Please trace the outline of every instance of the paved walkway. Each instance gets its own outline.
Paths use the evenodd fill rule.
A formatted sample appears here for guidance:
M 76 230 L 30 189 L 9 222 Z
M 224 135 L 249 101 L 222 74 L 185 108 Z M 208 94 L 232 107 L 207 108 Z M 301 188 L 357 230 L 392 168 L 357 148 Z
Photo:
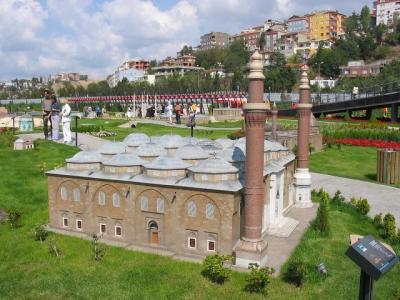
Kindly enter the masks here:
M 131 121 L 126 123 L 119 126 L 121 128 L 130 128 L 132 124 L 140 124 L 138 123 L 147 124 L 153 124 L 172 127 L 179 128 L 186 128 L 184 129 L 190 128 L 185 124 L 180 124 L 172 123 L 172 124 L 165 121 L 160 120 L 144 119 L 139 119 L 137 120 Z M 198 130 L 207 130 L 228 131 L 232 131 L 239 130 L 242 128 L 223 128 L 209 127 L 198 125 L 197 124 L 194 128 Z
M 312 173 L 312 187 L 317 190 L 322 188 L 332 196 L 338 190 L 340 190 L 346 199 L 350 200 L 351 197 L 359 198 L 361 197 L 367 199 L 371 207 L 371 211 L 369 212 L 369 216 L 374 217 L 376 214 L 381 213 L 385 214 L 390 213 L 394 215 L 397 221 L 397 225 L 400 229 L 400 189 L 384 185 L 363 181 L 328 175 L 316 173 Z

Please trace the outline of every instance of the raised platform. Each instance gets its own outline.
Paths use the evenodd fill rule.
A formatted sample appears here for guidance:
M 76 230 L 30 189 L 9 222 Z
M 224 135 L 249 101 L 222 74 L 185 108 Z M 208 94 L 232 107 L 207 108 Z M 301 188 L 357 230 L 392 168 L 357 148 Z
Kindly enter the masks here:
M 286 238 L 290 236 L 295 229 L 299 223 L 300 222 L 296 220 L 288 217 L 284 217 L 279 223 L 269 227 L 267 230 L 267 234 L 272 236 Z

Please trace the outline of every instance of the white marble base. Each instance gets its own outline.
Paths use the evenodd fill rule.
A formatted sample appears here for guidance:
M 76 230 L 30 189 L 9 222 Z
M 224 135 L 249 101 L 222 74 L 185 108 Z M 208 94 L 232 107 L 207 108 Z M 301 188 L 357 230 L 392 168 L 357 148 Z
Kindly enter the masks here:
M 267 229 L 267 234 L 273 236 L 285 238 L 289 237 L 291 234 L 295 229 L 299 223 L 300 222 L 296 220 L 288 217 L 282 217 L 278 224 L 270 225 Z
M 304 169 L 300 168 L 297 168 L 294 177 L 295 200 L 295 206 L 301 208 L 309 208 L 313 206 L 313 204 L 311 198 L 311 176 L 308 168 Z

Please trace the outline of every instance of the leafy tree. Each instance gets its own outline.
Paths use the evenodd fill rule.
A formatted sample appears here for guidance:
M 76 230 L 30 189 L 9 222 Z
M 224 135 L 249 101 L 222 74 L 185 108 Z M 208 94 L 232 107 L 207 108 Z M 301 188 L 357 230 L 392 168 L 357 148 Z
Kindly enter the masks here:
M 230 278 L 231 274 L 231 270 L 225 267 L 224 268 L 224 263 L 231 260 L 233 256 L 225 255 L 216 254 L 207 256 L 203 262 L 203 268 L 202 275 L 209 279 L 211 281 L 215 283 L 222 284 Z
M 317 212 L 317 216 L 315 220 L 314 225 L 317 230 L 322 233 L 326 233 L 329 231 L 328 212 L 328 203 L 329 197 L 325 195 L 322 195 L 320 205 Z
M 262 31 L 259 38 L 259 48 L 260 50 L 264 50 L 265 44 L 266 42 L 265 35 Z
M 348 36 L 355 35 L 353 34 L 359 30 L 359 20 L 358 15 L 354 12 L 353 11 L 352 15 L 345 19 L 345 27 L 346 33 Z
M 246 280 L 247 284 L 246 285 L 245 290 L 252 293 L 260 293 L 264 295 L 265 296 L 267 296 L 268 292 L 268 286 L 270 282 L 270 276 L 274 273 L 274 269 L 273 268 L 265 267 L 261 267 L 256 263 L 250 263 L 248 268 L 250 269 L 250 274 L 246 275 Z
M 374 30 L 374 33 L 377 44 L 380 45 L 383 43 L 385 33 L 387 32 L 387 29 L 385 25 L 384 24 L 380 24 L 376 26 Z
M 306 266 L 303 260 L 299 258 L 290 261 L 286 270 L 284 274 L 284 280 L 290 283 L 294 284 L 298 287 L 302 286 L 306 280 L 307 272 Z
M 364 60 L 367 60 L 373 56 L 374 51 L 377 46 L 371 34 L 367 34 L 366 36 L 362 37 L 359 38 L 358 43 L 360 48 L 361 56 Z
M 225 71 L 229 73 L 233 73 L 235 70 L 244 68 L 249 60 L 249 54 L 246 49 L 243 40 L 239 39 L 232 42 L 228 48 L 228 52 L 226 56 L 224 61 Z
M 361 28 L 364 33 L 366 33 L 370 31 L 370 27 L 371 19 L 370 11 L 369 7 L 365 5 L 362 9 L 360 15 L 360 22 Z

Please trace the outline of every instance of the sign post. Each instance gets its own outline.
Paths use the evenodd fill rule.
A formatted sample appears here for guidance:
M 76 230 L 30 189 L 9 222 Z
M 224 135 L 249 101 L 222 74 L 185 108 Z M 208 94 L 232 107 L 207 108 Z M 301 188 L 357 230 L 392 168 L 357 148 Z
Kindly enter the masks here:
M 383 244 L 371 236 L 367 236 L 360 239 L 351 245 L 346 252 L 346 255 L 361 268 L 360 282 L 359 299 L 362 300 L 371 300 L 373 293 L 373 281 L 378 279 L 398 263 L 399 258 L 389 246 Z

